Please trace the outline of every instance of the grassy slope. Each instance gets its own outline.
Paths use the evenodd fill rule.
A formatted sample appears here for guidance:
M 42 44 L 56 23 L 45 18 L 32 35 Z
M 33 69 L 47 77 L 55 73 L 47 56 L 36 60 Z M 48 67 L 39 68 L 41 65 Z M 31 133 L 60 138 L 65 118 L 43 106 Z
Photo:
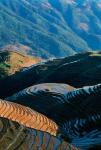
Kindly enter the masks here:
M 13 74 L 18 71 L 24 67 L 28 67 L 34 64 L 39 62 L 40 60 L 39 58 L 29 57 L 31 56 L 26 56 L 20 53 L 11 51 L 4 51 L 6 52 L 1 52 L 0 55 L 0 78 L 4 78 L 5 77 Z

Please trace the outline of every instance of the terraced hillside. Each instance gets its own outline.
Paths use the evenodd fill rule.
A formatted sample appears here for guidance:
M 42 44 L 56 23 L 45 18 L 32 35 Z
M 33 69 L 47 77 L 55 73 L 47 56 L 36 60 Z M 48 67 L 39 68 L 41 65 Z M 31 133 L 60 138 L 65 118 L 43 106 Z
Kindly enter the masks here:
M 101 73 L 101 68 L 100 70 L 101 60 L 101 56 L 100 52 L 95 52 L 97 53 L 88 52 L 90 53 L 77 54 L 73 56 L 65 58 L 59 59 L 50 60 L 46 62 L 40 63 L 36 65 L 34 65 L 15 74 L 3 80 L 0 80 L 0 96 L 3 98 L 12 95 L 12 94 L 17 92 L 34 84 L 45 83 L 66 83 L 72 86 L 77 87 L 81 87 L 85 85 L 92 85 L 97 84 L 101 82 L 101 77 L 100 79 Z M 94 72 L 94 76 L 93 74 Z
M 41 61 L 41 59 L 33 57 L 28 56 L 21 53 L 16 52 L 12 51 L 3 51 L 5 52 L 0 52 L 0 79 L 3 78 L 4 78 L 13 74 L 18 71 L 20 71 L 22 68 L 27 67 L 28 67 Z
M 12 119 L 10 120 L 15 121 L 21 124 L 26 126 L 27 127 L 43 131 L 50 133 L 50 134 L 55 136 L 59 133 L 59 129 L 57 125 L 54 123 L 56 122 L 54 122 L 43 115 L 30 109 L 31 108 L 25 107 L 23 106 L 18 104 L 9 102 L 2 100 L 0 100 L 0 117 L 6 118 L 8 119 Z
M 61 130 L 60 129 L 61 137 L 64 139 L 79 148 L 84 149 L 96 148 L 96 146 L 101 146 L 101 84 L 100 84 L 93 86 L 89 86 L 78 89 L 72 89 L 68 86 L 59 84 L 52 83 L 54 84 L 46 84 L 36 85 L 26 89 L 6 99 L 8 100 L 28 106 L 45 115 L 55 121 Z
M 60 57 L 74 54 L 80 52 L 88 51 L 92 49 L 93 50 L 101 50 L 101 1 L 99 0 L 87 0 L 83 1 L 79 0 L 39 0 L 41 1 L 33 0 L 0 0 L 0 46 L 4 46 L 10 44 L 22 44 L 26 46 L 31 47 L 28 51 L 27 53 L 33 55 L 33 53 L 44 58 L 52 56 L 53 57 Z
M 26 0 L 0 0 L 0 150 L 80 150 L 78 149 L 87 150 L 101 150 L 101 51 L 101 0 Z
M 3 143 L 6 142 L 13 150 L 12 146 L 16 147 L 18 144 L 18 150 L 23 149 L 26 144 L 29 149 L 33 150 L 34 146 L 38 148 L 43 148 L 42 139 L 44 142 L 44 146 L 46 147 L 47 141 L 49 143 L 49 150 L 55 150 L 56 146 L 59 149 L 63 149 L 63 145 L 66 149 L 73 149 L 72 145 L 81 149 L 88 150 L 101 150 L 101 77 L 101 68 L 100 70 L 101 62 L 101 56 L 100 52 L 86 52 L 88 53 L 77 54 L 73 56 L 45 61 L 35 64 L 29 67 L 25 68 L 18 72 L 4 79 L 0 79 L 0 98 L 4 98 L 6 100 L 0 100 L 0 117 L 6 118 L 6 122 L 2 132 L 0 132 L 1 144 L 3 148 L 7 145 Z M 19 132 L 17 127 L 22 127 L 22 125 L 25 126 L 23 131 Z M 13 121 L 9 121 L 13 127 L 7 126 L 7 118 Z M 35 136 L 33 145 L 28 143 L 32 143 L 30 135 L 33 140 L 33 136 Z M 13 135 L 16 135 L 13 141 L 12 139 Z M 5 129 L 7 132 L 3 137 Z M 8 139 L 9 135 L 11 137 L 9 141 Z M 16 129 L 14 124 L 18 124 L 17 125 Z M 66 147 L 67 143 L 71 144 Z M 22 141 L 20 145 L 18 141 Z M 12 124 L 14 120 L 16 123 Z M 0 124 L 3 128 L 2 122 Z M 62 145 L 59 145 L 63 141 Z M 33 146 L 30 149 L 29 146 Z M 13 144 L 10 143 L 12 140 Z M 52 136 L 52 141 L 50 140 Z

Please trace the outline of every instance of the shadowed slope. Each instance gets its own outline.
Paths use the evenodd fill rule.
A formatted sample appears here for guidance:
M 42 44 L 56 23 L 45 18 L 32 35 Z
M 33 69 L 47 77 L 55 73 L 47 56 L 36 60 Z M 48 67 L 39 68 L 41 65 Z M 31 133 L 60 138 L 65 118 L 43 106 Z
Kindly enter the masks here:
M 66 99 L 66 94 L 68 94 L 68 92 L 75 89 L 75 88 L 72 87 L 68 85 L 64 84 L 48 83 L 45 84 L 41 84 L 33 86 L 30 87 L 24 90 L 19 92 L 20 93 L 15 94 L 12 96 L 7 98 L 7 100 L 8 100 L 25 105 L 25 106 L 29 106 L 31 108 L 43 113 L 46 115 L 55 119 L 61 118 L 60 120 L 62 119 L 60 114 L 60 117 L 59 114 L 63 113 L 63 109 L 62 105 Z M 57 107 L 60 106 L 59 108 Z
M 55 149 L 64 150 L 77 150 L 79 149 L 75 148 L 69 144 L 53 136 L 48 133 L 40 131 L 33 129 L 28 128 L 10 120 L 2 118 L 0 118 L 0 150 L 32 150 L 39 150 L 43 149 L 48 150 L 57 150 Z
M 91 147 L 95 148 L 97 144 L 98 145 L 101 145 L 101 93 L 101 84 L 100 84 L 93 86 L 88 86 L 78 89 L 72 89 L 72 91 L 68 90 L 69 86 L 66 87 L 66 85 L 57 84 L 53 83 L 55 84 L 42 84 L 33 86 L 26 89 L 6 99 L 8 100 L 15 101 L 13 102 L 24 104 L 22 105 L 30 106 L 31 108 L 36 110 L 56 121 L 56 122 L 61 130 L 61 134 L 62 138 L 65 138 L 65 140 L 69 141 L 76 146 L 81 148 L 84 149 L 88 149 Z
M 45 84 L 41 84 L 33 86 L 19 92 L 20 93 L 15 94 L 12 96 L 7 98 L 7 100 L 13 101 L 30 107 L 48 115 L 54 118 L 56 114 L 56 119 L 61 118 L 60 120 L 64 120 L 62 119 L 66 117 L 68 119 L 72 117 L 86 117 L 90 115 L 97 113 L 95 112 L 100 112 L 100 108 L 101 102 L 100 104 L 101 92 L 101 84 L 100 84 L 93 86 L 88 86 L 78 89 L 74 89 L 69 86 L 65 84 L 58 84 L 53 83 L 49 83 Z M 64 113 L 64 109 L 66 113 Z M 96 102 L 97 100 L 97 104 Z M 93 108 L 94 106 L 94 110 Z
M 98 69 L 98 66 L 100 66 L 101 62 L 101 54 L 99 53 L 86 53 L 84 54 L 80 54 L 65 58 L 53 60 L 51 60 L 47 62 L 40 63 L 31 67 L 24 69 L 18 73 L 9 77 L 4 80 L 0 80 L 0 97 L 3 98 L 7 97 L 23 89 L 35 84 L 42 83 L 66 83 L 71 85 L 75 87 L 81 87 L 85 85 L 92 85 L 100 83 L 101 81 L 100 74 L 101 76 L 101 67 L 99 67 L 99 72 L 98 70 L 97 72 L 94 70 Z M 92 74 L 87 74 L 86 72 L 91 70 L 92 68 Z M 94 75 L 93 77 L 93 73 L 94 71 Z
M 48 132 L 53 135 L 56 135 L 58 131 L 58 127 L 53 121 L 49 119 L 45 116 L 39 113 L 34 111 L 27 107 L 22 106 L 18 104 L 13 103 L 2 100 L 0 100 L 0 117 L 2 117 L 7 118 L 22 124 L 26 126 L 27 127 L 33 128 L 39 130 L 45 131 Z

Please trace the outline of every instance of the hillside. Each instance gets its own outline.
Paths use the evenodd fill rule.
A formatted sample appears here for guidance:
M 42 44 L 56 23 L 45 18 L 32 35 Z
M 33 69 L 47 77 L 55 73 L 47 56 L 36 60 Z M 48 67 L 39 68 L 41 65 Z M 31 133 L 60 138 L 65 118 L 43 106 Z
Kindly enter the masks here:
M 8 149 L 11 150 L 17 149 L 18 150 L 25 150 L 25 147 L 27 150 L 40 149 L 46 149 L 50 150 L 56 148 L 56 149 L 59 148 L 64 149 L 65 146 L 65 150 L 70 150 L 68 149 L 75 150 L 80 150 L 76 148 L 75 148 L 71 145 L 66 142 L 65 141 L 58 138 L 49 134 L 49 133 L 34 129 L 28 128 L 25 126 L 24 126 L 17 122 L 15 122 L 11 120 L 3 118 L 0 118 L 0 150 Z M 22 116 L 18 116 L 18 118 L 20 117 Z
M 20 124 L 30 128 L 42 131 L 49 133 L 54 136 L 58 135 L 59 131 L 57 130 L 59 130 L 57 124 L 42 114 L 39 113 L 27 107 L 20 105 L 19 104 L 10 102 L 3 100 L 0 99 L 0 117 L 1 117 L 12 120 L 13 121 L 20 123 Z M 7 113 L 5 114 L 4 112 L 6 111 Z M 39 125 L 39 121 L 40 119 L 40 123 Z
M 26 46 L 31 47 L 27 54 L 33 55 L 33 53 L 38 56 L 45 57 L 43 58 L 50 57 L 60 57 L 70 55 L 72 55 L 78 52 L 82 52 L 91 50 L 101 50 L 101 8 L 100 10 L 101 1 L 99 0 L 98 1 L 92 0 L 93 1 L 88 0 L 84 1 L 76 0 L 77 1 L 71 0 L 73 1 L 67 0 L 42 0 L 38 1 L 34 0 L 0 0 L 0 46 L 2 47 L 9 44 L 22 44 Z
M 70 89 L 69 85 L 57 84 L 54 83 L 50 84 L 41 84 L 30 87 L 24 90 L 19 92 L 8 98 L 6 100 L 22 104 L 36 110 L 36 111 L 40 112 L 46 116 L 50 118 L 56 122 L 60 129 L 61 137 L 70 143 L 84 150 L 88 150 L 91 148 L 95 148 L 98 144 L 101 148 L 101 137 L 100 139 L 101 133 L 101 84 L 100 84 L 93 86 L 87 86 L 82 88 L 76 89 Z
M 5 52 L 0 52 L 0 79 L 3 78 L 4 78 L 11 75 L 16 73 L 16 72 L 21 70 L 22 68 L 29 67 L 32 65 L 37 63 L 41 61 L 41 59 L 34 57 L 36 58 L 32 57 L 29 56 L 25 55 L 24 55 L 20 53 L 12 51 L 3 51 Z
M 101 150 L 101 0 L 0 0 L 0 150 Z
M 74 87 L 81 88 L 79 87 L 97 84 L 101 82 L 101 77 L 100 79 L 101 73 L 101 54 L 98 52 L 90 52 L 88 53 L 76 54 L 76 55 L 64 58 L 58 59 L 49 60 L 45 62 L 38 63 L 37 65 L 34 65 L 31 67 L 26 68 L 14 74 L 3 80 L 0 80 L 0 95 L 2 98 L 6 97 L 23 89 L 34 84 L 45 83 L 66 83 Z M 94 76 L 93 74 L 94 72 Z
M 0 126 L 4 124 L 3 130 L 0 134 L 1 139 L 0 143 L 2 147 L 5 147 L 4 141 L 6 141 L 9 146 L 13 146 L 20 145 L 19 146 L 18 150 L 23 149 L 25 145 L 30 146 L 33 145 L 32 148 L 27 148 L 33 150 L 33 146 L 40 148 L 44 146 L 37 142 L 42 140 L 45 145 L 49 139 L 49 145 L 49 150 L 55 150 L 56 145 L 55 141 L 58 141 L 59 143 L 63 142 L 61 146 L 69 144 L 65 149 L 67 150 L 71 148 L 73 149 L 72 145 L 81 149 L 90 150 L 101 149 L 101 77 L 101 52 L 85 52 L 87 53 L 76 54 L 76 55 L 63 58 L 53 59 L 41 62 L 26 68 L 24 68 L 5 78 L 0 80 L 0 98 L 5 99 L 3 100 L 0 99 L 0 117 L 2 117 L 0 124 Z M 33 137 L 33 133 L 35 138 L 33 143 L 37 143 L 34 145 L 32 144 L 30 145 L 29 142 L 33 142 L 28 138 L 22 138 L 26 136 Z M 23 142 L 19 144 L 19 138 L 21 138 Z M 8 140 L 9 135 L 12 140 Z M 50 137 L 55 140 L 50 141 Z M 48 134 L 46 139 L 44 135 Z M 12 138 L 14 134 L 14 140 L 14 142 Z M 8 118 L 9 119 L 8 123 L 7 122 Z M 9 122 L 10 126 L 8 127 Z M 13 142 L 13 145 L 10 143 Z

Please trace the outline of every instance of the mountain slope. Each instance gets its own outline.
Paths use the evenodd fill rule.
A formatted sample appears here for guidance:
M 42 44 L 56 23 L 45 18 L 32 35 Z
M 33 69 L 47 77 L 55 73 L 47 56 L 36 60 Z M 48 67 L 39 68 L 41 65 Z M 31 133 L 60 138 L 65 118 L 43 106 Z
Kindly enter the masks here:
M 39 1 L 33 0 L 14 0 L 16 1 L 10 0 L 1 0 L 0 3 L 0 46 L 4 46 L 6 44 L 13 44 L 20 43 L 28 46 L 31 47 L 36 55 L 44 57 L 55 56 L 59 56 L 57 57 L 75 54 L 77 52 L 87 51 L 91 49 L 96 50 L 98 49 L 101 50 L 101 23 L 100 18 L 101 14 L 100 7 L 100 0 L 98 1 L 93 1 L 95 0 L 89 1 L 83 1 L 82 3 L 78 0 L 77 1 L 63 0 L 43 0 Z M 28 54 L 32 54 L 32 50 L 30 50 Z

